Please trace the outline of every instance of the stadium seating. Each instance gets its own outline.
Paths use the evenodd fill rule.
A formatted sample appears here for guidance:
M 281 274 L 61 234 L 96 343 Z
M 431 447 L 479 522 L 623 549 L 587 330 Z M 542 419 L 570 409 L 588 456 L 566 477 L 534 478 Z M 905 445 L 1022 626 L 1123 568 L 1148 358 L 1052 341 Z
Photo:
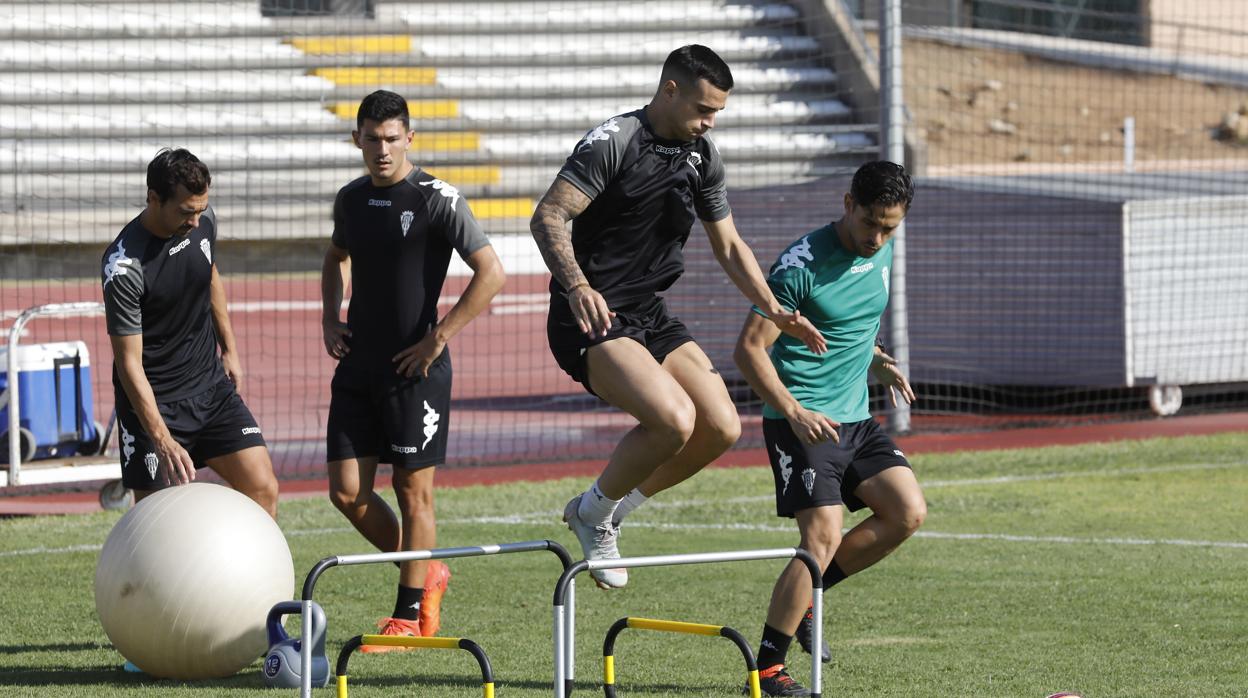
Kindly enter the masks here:
M 159 1 L 19 2 L 0 5 L 0 173 L 0 243 L 104 243 L 143 202 L 142 168 L 159 147 L 188 146 L 214 170 L 214 203 L 231 239 L 323 238 L 329 234 L 329 203 L 336 189 L 362 171 L 348 136 L 360 97 L 379 86 L 394 89 L 410 99 L 417 137 L 411 158 L 464 189 L 491 235 L 524 235 L 533 205 L 581 134 L 607 117 L 644 105 L 656 86 L 658 69 L 669 50 L 692 41 L 712 46 L 732 64 L 738 85 L 714 137 L 730 165 L 728 182 L 735 189 L 775 185 L 850 167 L 875 151 L 875 126 L 855 122 L 851 108 L 837 96 L 838 78 L 792 4 L 763 0 L 752 2 L 646 0 L 625 5 L 598 0 L 533 2 L 378 2 L 374 17 L 263 17 L 258 2 Z

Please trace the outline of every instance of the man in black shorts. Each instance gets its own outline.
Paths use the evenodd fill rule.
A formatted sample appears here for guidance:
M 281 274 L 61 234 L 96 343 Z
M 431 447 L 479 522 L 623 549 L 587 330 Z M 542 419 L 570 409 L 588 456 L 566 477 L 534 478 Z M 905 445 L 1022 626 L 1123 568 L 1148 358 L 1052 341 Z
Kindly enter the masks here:
M 214 261 L 217 232 L 216 216 L 208 204 L 210 172 L 190 151 L 162 149 L 147 167 L 147 208 L 126 226 L 104 253 L 102 278 L 107 327 L 114 356 L 113 375 L 124 485 L 140 499 L 165 486 L 194 481 L 197 468 L 210 467 L 236 489 L 253 499 L 271 515 L 276 516 L 278 485 L 261 431 L 239 394 L 242 380 L 241 362 L 228 314 L 224 288 Z
M 378 91 L 366 96 L 359 109 L 354 141 L 361 150 L 369 174 L 342 187 L 334 203 L 334 232 L 322 269 L 323 332 L 326 351 L 339 362 L 333 378 L 327 430 L 327 453 L 332 502 L 371 543 L 384 552 L 429 549 L 437 543 L 432 491 L 435 467 L 445 461 L 451 394 L 451 363 L 447 342 L 484 309 L 504 284 L 504 272 L 494 251 L 457 188 L 413 166 L 406 156 L 413 137 L 406 100 L 392 92 Z M 444 562 L 415 561 L 402 563 L 394 613 L 379 623 L 383 635 L 433 636 L 440 625 L 440 601 L 451 575 Z M 439 321 L 436 308 L 453 250 L 472 268 L 473 278 L 453 308 Z M 402 523 L 373 488 L 378 463 L 393 464 L 393 481 Z M 339 320 L 344 289 L 349 282 L 352 290 L 347 324 Z M 364 651 L 388 651 L 391 647 L 365 646 Z
M 880 160 L 862 166 L 854 176 L 840 220 L 811 232 L 789 246 L 772 268 L 767 282 L 781 303 L 804 314 L 827 339 L 828 352 L 818 357 L 801 344 L 779 334 L 757 306 L 746 320 L 733 357 L 764 406 L 764 436 L 773 469 L 778 515 L 796 519 L 803 547 L 820 562 L 825 590 L 882 559 L 916 531 L 927 514 L 923 494 L 904 454 L 873 420 L 868 410 L 868 372 L 887 388 L 894 406 L 898 391 L 909 404 L 915 397 L 908 381 L 875 340 L 888 299 L 892 254 L 891 236 L 909 210 L 914 186 L 902 166 Z M 764 696 L 803 696 L 811 694 L 788 675 L 785 665 L 786 652 L 795 633 L 806 652 L 811 652 L 810 580 L 805 566 L 795 560 L 787 566 L 774 587 L 757 661 Z M 853 512 L 868 506 L 873 513 L 842 537 L 842 503 Z M 822 661 L 830 661 L 830 651 L 821 645 Z
M 660 295 L 684 272 L 682 250 L 696 219 L 701 220 L 718 261 L 735 285 L 752 302 L 766 309 L 776 326 L 822 348 L 822 338 L 801 316 L 783 310 L 768 288 L 752 253 L 737 233 L 730 213 L 719 152 L 707 135 L 734 84 L 728 66 L 709 48 L 690 44 L 671 53 L 664 64 L 658 89 L 648 106 L 610 119 L 584 135 L 537 207 L 530 228 L 552 274 L 548 334 L 551 350 L 560 367 L 589 391 L 635 417 L 639 423 L 616 447 L 603 473 L 588 491 L 570 500 L 563 514 L 589 559 L 619 558 L 616 541 L 620 520 L 649 497 L 688 478 L 733 445 L 741 432 L 738 416 L 721 377 L 681 322 L 669 314 Z M 600 588 L 621 587 L 628 581 L 624 568 L 592 571 Z

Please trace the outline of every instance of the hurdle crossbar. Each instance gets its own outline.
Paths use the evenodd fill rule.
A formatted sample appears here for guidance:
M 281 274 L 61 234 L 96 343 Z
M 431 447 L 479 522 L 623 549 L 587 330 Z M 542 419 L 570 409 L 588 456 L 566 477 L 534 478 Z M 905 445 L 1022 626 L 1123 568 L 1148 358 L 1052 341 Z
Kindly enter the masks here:
M 604 691 L 606 698 L 615 698 L 615 679 L 614 646 L 617 636 L 626 628 L 685 634 L 725 637 L 732 640 L 744 657 L 747 671 L 747 685 L 751 698 L 761 698 L 760 682 L 756 660 L 752 650 L 742 635 L 734 629 L 727 626 L 634 617 L 625 617 L 616 621 L 608 631 L 603 646 Z
M 569 669 L 574 660 L 574 645 L 570 642 L 575 630 L 574 608 L 568 602 L 575 576 L 583 572 L 601 569 L 630 568 L 766 560 L 771 559 L 796 559 L 805 564 L 811 576 L 812 584 L 812 614 L 813 618 L 812 647 L 817 648 L 822 645 L 822 571 L 813 556 L 803 548 L 778 548 L 772 549 L 668 555 L 612 559 L 582 560 L 565 569 L 556 586 L 554 594 L 553 630 L 555 675 L 553 688 L 555 698 L 567 698 L 573 690 L 573 677 Z M 817 650 L 812 653 L 811 697 L 820 698 L 822 681 L 820 655 Z
M 483 698 L 494 698 L 494 681 L 491 664 L 484 650 L 474 641 L 464 638 L 391 636 L 368 634 L 353 637 L 345 644 L 340 653 L 336 664 L 337 690 L 337 698 L 348 698 L 348 662 L 354 651 L 364 645 L 412 648 L 447 649 L 463 649 L 472 654 L 481 669 Z
M 566 549 L 558 543 L 550 540 L 539 540 L 513 543 L 382 553 L 373 553 L 333 556 L 322 559 L 315 564 L 305 579 L 301 597 L 303 609 L 302 616 L 301 637 L 312 638 L 311 617 L 311 606 L 315 586 L 321 576 L 332 567 L 412 561 L 462 558 L 537 551 L 550 551 L 558 557 L 565 572 L 572 566 L 572 559 Z M 312 644 L 304 641 L 301 646 L 300 698 L 311 698 L 312 689 L 311 682 Z M 560 632 L 560 637 L 568 636 L 570 642 L 574 640 L 574 628 L 567 628 Z M 574 668 L 569 665 L 560 670 L 570 676 Z M 575 596 L 575 590 L 570 587 L 567 592 L 572 600 Z M 388 644 L 370 641 L 366 644 Z

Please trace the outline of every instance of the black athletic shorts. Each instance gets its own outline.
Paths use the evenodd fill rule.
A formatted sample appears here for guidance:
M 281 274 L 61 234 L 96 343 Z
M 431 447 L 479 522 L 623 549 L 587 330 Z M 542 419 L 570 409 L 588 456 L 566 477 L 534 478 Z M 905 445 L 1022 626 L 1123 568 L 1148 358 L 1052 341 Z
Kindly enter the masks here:
M 230 380 L 224 378 L 206 391 L 185 399 L 157 404 L 158 409 L 173 438 L 188 451 L 197 469 L 205 467 L 207 460 L 253 447 L 266 445 L 257 422 Z M 116 405 L 123 484 L 128 488 L 145 491 L 159 489 L 167 484 L 161 476 L 153 441 L 143 428 L 124 390 L 116 387 Z
M 409 469 L 417 469 L 445 463 L 451 399 L 452 370 L 449 351 L 444 350 L 429 368 L 427 377 L 404 378 L 395 373 L 395 365 L 388 361 L 374 369 L 359 369 L 340 362 L 332 381 L 327 431 L 327 458 L 330 462 L 356 458 L 377 458 L 381 462 Z
M 793 518 L 799 510 L 843 503 L 851 512 L 861 509 L 866 505 L 853 493 L 861 483 L 887 469 L 896 466 L 911 467 L 904 454 L 873 419 L 843 424 L 838 429 L 840 442 L 827 441 L 814 445 L 805 445 L 792 430 L 788 421 L 783 419 L 763 419 L 763 431 L 775 482 L 777 515 Z
M 657 296 L 611 309 L 616 314 L 607 335 L 591 338 L 579 329 L 565 295 L 552 294 L 547 326 L 549 346 L 559 366 L 590 393 L 594 394 L 587 375 L 586 351 L 592 346 L 623 337 L 635 340 L 647 349 L 657 362 L 662 363 L 667 355 L 685 343 L 694 341 L 684 324 L 668 312 L 663 299 Z

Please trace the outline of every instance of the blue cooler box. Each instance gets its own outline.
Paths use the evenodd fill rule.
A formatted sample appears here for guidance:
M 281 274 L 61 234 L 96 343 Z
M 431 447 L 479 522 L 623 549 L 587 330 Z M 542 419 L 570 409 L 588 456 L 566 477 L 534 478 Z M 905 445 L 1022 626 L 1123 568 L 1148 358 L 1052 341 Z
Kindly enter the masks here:
M 99 427 L 93 420 L 93 394 L 89 353 L 85 343 L 77 341 L 19 346 L 17 351 L 19 408 L 19 425 L 33 435 L 33 459 L 63 457 L 81 453 L 93 454 L 98 451 L 100 435 Z M 4 446 L 0 462 L 7 463 L 9 458 L 8 447 L 9 404 L 6 398 L 0 411 L 0 446 Z M 12 382 L 7 374 L 8 360 L 7 349 L 0 348 L 0 392 L 9 390 Z M 23 441 L 23 461 L 31 451 L 31 445 Z

